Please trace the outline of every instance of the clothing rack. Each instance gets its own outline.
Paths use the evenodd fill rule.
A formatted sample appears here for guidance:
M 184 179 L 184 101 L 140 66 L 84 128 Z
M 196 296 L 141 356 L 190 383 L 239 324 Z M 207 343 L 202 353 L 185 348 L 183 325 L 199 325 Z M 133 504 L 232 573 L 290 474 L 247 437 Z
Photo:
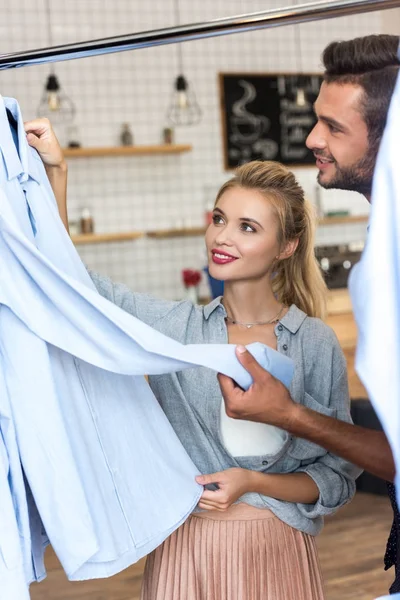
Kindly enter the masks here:
M 37 64 L 41 64 L 87 57 L 91 56 L 188 41 L 245 31 L 250 31 L 344 16 L 393 8 L 400 6 L 400 0 L 335 0 L 309 3 L 213 20 L 201 23 L 190 24 L 100 39 L 0 55 L 0 70 Z

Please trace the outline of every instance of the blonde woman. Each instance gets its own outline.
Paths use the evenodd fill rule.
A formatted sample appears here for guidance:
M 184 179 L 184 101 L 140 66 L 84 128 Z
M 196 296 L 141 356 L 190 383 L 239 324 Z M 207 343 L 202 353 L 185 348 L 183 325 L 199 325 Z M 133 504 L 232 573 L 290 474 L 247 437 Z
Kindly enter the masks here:
M 289 437 L 284 431 L 265 424 L 230 419 L 226 414 L 216 374 L 209 369 L 194 369 L 178 373 L 150 377 L 150 384 L 181 442 L 202 474 L 197 480 L 205 486 L 197 511 L 147 558 L 141 600 L 323 600 L 324 596 L 314 537 L 322 529 L 324 516 L 334 512 L 353 497 L 358 469 L 313 443 Z M 233 178 L 223 185 L 216 198 L 212 221 L 205 235 L 211 276 L 224 281 L 224 295 L 205 306 L 196 306 L 187 301 L 169 302 L 132 292 L 127 287 L 95 274 L 91 276 L 100 293 L 119 306 L 165 334 L 184 343 L 223 343 L 246 344 L 256 341 L 262 342 L 290 357 L 296 365 L 290 392 L 294 400 L 326 414 L 350 421 L 345 359 L 334 334 L 322 321 L 326 289 L 314 255 L 314 219 L 303 192 L 292 173 L 280 164 L 271 162 L 252 162 L 239 168 Z M 50 177 L 57 185 L 60 215 L 66 214 L 61 174 Z M 55 144 L 50 154 L 56 154 Z

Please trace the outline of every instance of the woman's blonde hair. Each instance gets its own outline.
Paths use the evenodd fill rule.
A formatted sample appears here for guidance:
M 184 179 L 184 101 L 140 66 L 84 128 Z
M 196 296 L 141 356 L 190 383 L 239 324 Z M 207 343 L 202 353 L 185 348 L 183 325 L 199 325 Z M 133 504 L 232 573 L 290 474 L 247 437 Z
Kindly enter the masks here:
M 293 173 L 280 163 L 272 161 L 252 161 L 240 167 L 235 171 L 235 175 L 222 186 L 218 193 L 215 204 L 227 190 L 236 187 L 255 190 L 263 194 L 272 204 L 275 210 L 279 226 L 278 241 L 283 251 L 288 241 L 298 240 L 297 248 L 289 258 L 278 260 L 273 269 L 272 287 L 277 299 L 286 306 L 294 304 L 310 316 L 322 318 L 325 316 L 327 288 L 314 252 L 314 244 L 316 219 L 313 207 L 309 201 L 305 199 L 303 190 L 297 181 Z

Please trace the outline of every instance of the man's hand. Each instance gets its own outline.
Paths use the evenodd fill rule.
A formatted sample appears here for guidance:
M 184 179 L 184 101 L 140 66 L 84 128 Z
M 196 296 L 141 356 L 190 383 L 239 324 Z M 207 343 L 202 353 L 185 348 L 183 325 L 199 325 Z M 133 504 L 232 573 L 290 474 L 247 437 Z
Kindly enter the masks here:
M 196 479 L 197 483 L 204 486 L 210 484 L 217 484 L 219 489 L 214 491 L 212 490 L 204 490 L 199 502 L 199 507 L 206 510 L 210 510 L 225 511 L 245 493 L 251 491 L 251 485 L 252 471 L 240 468 L 232 468 L 221 472 L 199 476 Z
M 265 423 L 273 425 L 290 431 L 290 425 L 298 405 L 292 400 L 288 390 L 281 382 L 261 367 L 244 346 L 238 346 L 235 351 L 239 361 L 252 377 L 253 383 L 246 392 L 239 388 L 232 379 L 222 374 L 218 374 L 219 381 L 226 408 L 226 412 L 229 417 L 239 419 Z
M 46 118 L 41 118 L 24 123 L 24 127 L 27 134 L 27 140 L 30 146 L 34 147 L 38 152 L 46 168 L 65 167 L 65 161 L 61 147 L 51 125 L 50 121 Z

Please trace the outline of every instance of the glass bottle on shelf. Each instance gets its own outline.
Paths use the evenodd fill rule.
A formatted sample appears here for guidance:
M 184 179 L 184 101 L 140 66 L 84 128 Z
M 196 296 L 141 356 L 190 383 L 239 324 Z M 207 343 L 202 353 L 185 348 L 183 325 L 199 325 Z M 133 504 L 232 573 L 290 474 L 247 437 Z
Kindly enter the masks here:
M 89 208 L 83 208 L 81 214 L 80 225 L 81 223 L 81 233 L 84 234 L 90 234 L 94 232 L 94 222 Z
M 133 135 L 129 125 L 129 123 L 123 123 L 122 126 L 120 137 L 120 141 L 122 146 L 129 146 L 133 145 Z

